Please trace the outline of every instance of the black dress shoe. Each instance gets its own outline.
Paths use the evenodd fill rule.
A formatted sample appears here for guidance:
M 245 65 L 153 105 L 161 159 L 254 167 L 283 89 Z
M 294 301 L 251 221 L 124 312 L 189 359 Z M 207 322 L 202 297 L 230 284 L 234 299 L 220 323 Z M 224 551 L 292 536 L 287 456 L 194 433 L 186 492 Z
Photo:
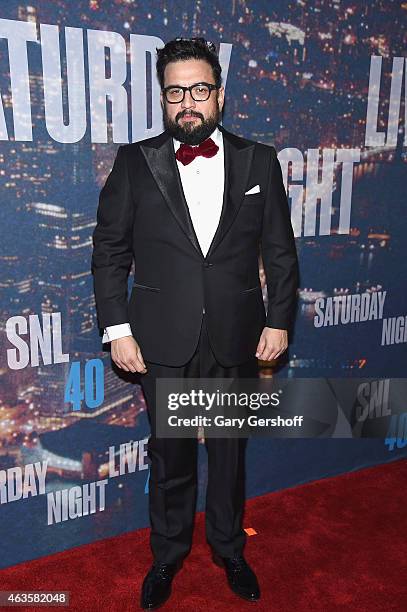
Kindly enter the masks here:
M 251 601 L 257 601 L 260 597 L 260 590 L 256 575 L 250 567 L 242 555 L 236 555 L 233 557 L 222 557 L 213 551 L 212 558 L 215 564 L 225 569 L 226 574 L 229 585 L 233 592 L 244 599 Z
M 176 573 L 182 566 L 182 562 L 174 563 L 168 563 L 154 562 L 144 579 L 142 587 L 140 604 L 141 608 L 150 610 L 155 609 L 164 604 L 171 595 L 172 581 Z

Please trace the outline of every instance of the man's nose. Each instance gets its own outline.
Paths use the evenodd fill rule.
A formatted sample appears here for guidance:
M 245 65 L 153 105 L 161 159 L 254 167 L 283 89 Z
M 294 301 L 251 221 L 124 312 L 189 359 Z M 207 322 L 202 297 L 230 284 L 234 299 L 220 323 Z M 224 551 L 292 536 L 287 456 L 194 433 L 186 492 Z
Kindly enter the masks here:
M 189 108 L 193 108 L 197 105 L 192 97 L 191 92 L 188 90 L 186 90 L 184 99 L 181 104 L 182 108 L 186 108 L 185 109 Z

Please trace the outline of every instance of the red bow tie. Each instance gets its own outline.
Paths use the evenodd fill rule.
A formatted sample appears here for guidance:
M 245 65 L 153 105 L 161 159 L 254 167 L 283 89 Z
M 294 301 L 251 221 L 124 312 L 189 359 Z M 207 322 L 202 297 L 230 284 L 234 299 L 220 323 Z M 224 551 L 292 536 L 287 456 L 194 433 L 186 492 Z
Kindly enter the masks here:
M 181 145 L 178 149 L 176 153 L 176 159 L 184 165 L 186 165 L 193 161 L 196 157 L 201 155 L 207 158 L 213 157 L 217 152 L 219 148 L 211 138 L 208 138 L 197 146 L 193 146 L 183 143 Z

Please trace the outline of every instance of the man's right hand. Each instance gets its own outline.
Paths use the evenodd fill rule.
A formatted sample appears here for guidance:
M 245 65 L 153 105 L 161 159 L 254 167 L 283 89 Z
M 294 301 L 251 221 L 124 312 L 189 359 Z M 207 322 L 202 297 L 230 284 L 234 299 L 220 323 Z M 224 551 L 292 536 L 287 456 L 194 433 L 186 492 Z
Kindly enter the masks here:
M 126 336 L 111 341 L 111 353 L 112 359 L 117 366 L 125 371 L 146 373 L 147 369 L 144 362 L 140 348 L 133 336 Z

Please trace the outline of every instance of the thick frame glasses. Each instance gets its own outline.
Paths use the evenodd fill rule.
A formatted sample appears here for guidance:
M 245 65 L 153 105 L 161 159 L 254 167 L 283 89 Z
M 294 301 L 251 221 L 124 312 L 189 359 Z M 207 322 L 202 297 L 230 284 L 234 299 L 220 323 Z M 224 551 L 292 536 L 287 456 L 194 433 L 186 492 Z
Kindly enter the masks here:
M 215 85 L 210 83 L 202 82 L 201 83 L 197 83 L 188 87 L 177 85 L 172 85 L 165 87 L 162 91 L 164 94 L 166 101 L 171 104 L 176 104 L 182 102 L 185 97 L 185 92 L 189 91 L 194 101 L 204 101 L 208 100 L 211 94 L 212 90 L 220 89 Z

